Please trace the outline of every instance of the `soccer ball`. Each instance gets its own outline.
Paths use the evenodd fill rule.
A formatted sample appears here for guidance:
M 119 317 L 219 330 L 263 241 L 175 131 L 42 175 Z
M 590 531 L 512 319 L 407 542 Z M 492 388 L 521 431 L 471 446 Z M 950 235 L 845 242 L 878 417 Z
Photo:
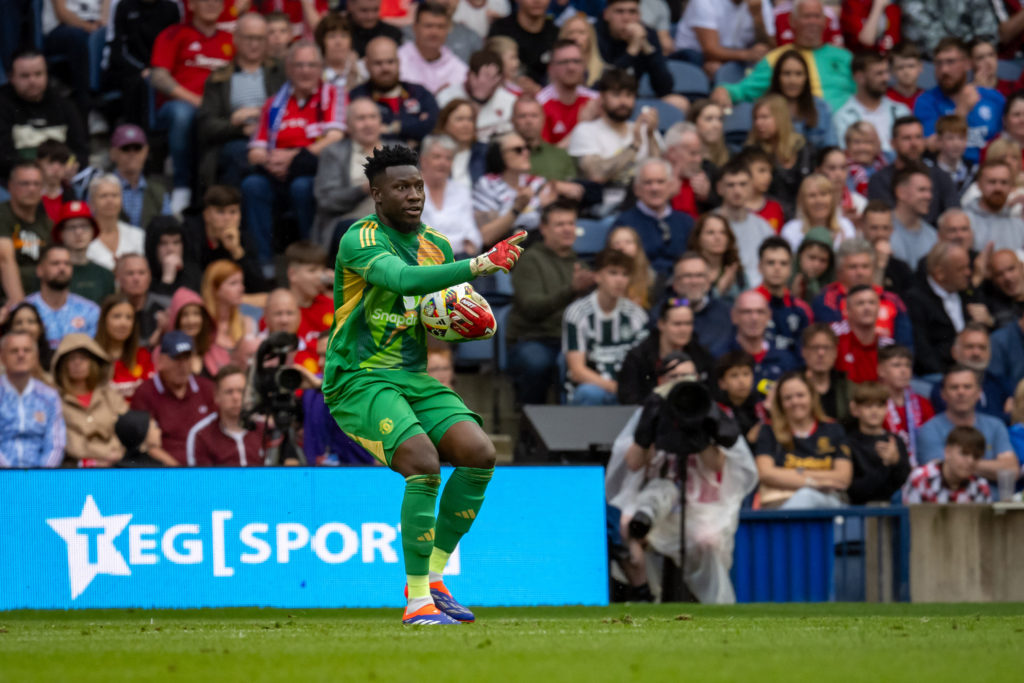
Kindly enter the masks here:
M 456 303 L 463 299 L 472 297 L 478 304 L 482 304 L 490 313 L 490 307 L 480 294 L 476 294 L 469 283 L 463 283 L 423 296 L 420 303 L 420 319 L 428 334 L 443 341 L 452 342 L 472 341 L 491 337 L 496 331 L 496 322 L 483 336 L 470 338 L 465 337 L 451 327 L 451 314 Z

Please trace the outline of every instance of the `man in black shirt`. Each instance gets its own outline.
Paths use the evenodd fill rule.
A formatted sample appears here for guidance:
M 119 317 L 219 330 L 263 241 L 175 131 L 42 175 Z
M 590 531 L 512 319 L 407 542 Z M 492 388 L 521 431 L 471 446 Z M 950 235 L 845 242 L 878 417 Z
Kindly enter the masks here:
M 888 291 L 904 293 L 914 282 L 914 274 L 907 263 L 892 255 L 891 239 L 894 229 L 892 211 L 891 207 L 881 200 L 871 200 L 865 208 L 861 226 L 864 238 L 874 247 L 876 258 L 876 269 L 875 282 Z
M 547 66 L 550 61 L 552 48 L 558 37 L 558 29 L 546 13 L 549 4 L 547 0 L 520 0 L 515 13 L 503 18 L 497 19 L 491 26 L 489 36 L 509 36 L 520 46 L 519 57 L 524 69 L 524 75 L 539 85 L 546 81 Z
M 181 22 L 178 3 L 171 0 L 119 0 L 113 14 L 113 38 L 110 43 L 109 66 L 106 75 L 108 85 L 122 92 L 122 113 L 126 122 L 148 128 L 149 85 L 142 73 L 148 72 L 153 46 L 159 33 L 169 26 Z
M 367 44 L 373 39 L 380 36 L 386 36 L 392 38 L 396 44 L 401 44 L 403 36 L 401 30 L 396 27 L 381 20 L 380 15 L 381 0 L 348 0 L 346 7 L 351 27 L 351 33 L 352 47 L 360 57 L 364 57 Z
M 601 19 L 596 22 L 595 28 L 602 59 L 611 66 L 630 71 L 639 81 L 643 74 L 648 74 L 652 89 L 657 97 L 664 97 L 672 92 L 674 84 L 664 55 L 661 51 L 656 31 L 640 22 L 639 0 L 608 0 Z

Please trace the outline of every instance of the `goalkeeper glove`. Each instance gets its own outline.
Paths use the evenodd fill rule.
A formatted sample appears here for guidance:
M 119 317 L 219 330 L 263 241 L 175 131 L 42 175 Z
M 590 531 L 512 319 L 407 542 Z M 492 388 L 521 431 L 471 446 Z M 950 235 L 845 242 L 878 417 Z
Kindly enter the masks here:
M 512 236 L 497 243 L 488 251 L 471 259 L 471 270 L 474 276 L 491 275 L 499 271 L 508 272 L 514 265 L 524 249 L 517 245 L 527 237 L 527 231 L 520 231 Z
M 488 304 L 478 293 L 474 292 L 468 297 L 461 299 L 452 306 L 451 323 L 451 328 L 467 339 L 486 339 L 492 336 L 496 330 L 496 321 Z

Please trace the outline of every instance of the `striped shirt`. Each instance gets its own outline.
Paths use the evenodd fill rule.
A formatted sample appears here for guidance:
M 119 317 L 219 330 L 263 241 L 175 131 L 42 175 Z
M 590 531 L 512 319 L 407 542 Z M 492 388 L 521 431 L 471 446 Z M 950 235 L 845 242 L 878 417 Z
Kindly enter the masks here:
M 903 500 L 904 504 L 919 503 L 991 503 L 991 492 L 988 484 L 983 478 L 973 477 L 955 490 L 949 489 L 943 479 L 941 468 L 943 460 L 936 460 L 913 469 L 903 491 Z
M 0 379 L 0 468 L 16 468 L 57 467 L 62 463 L 66 439 L 66 430 L 60 400 L 56 390 L 34 379 L 29 379 L 24 391 L 20 394 L 4 374 Z
M 586 365 L 607 379 L 616 380 L 626 355 L 632 347 L 648 336 L 648 314 L 638 305 L 625 297 L 620 297 L 612 311 L 606 313 L 598 303 L 598 295 L 596 291 L 576 301 L 566 309 L 563 320 L 562 352 L 579 351 L 585 353 Z
M 499 174 L 488 174 L 479 178 L 473 189 L 473 207 L 476 212 L 493 212 L 496 217 L 511 211 L 517 194 L 517 188 L 510 185 Z M 544 178 L 524 173 L 519 180 L 519 186 L 529 186 L 535 193 L 526 208 L 515 220 L 512 231 L 516 229 L 532 230 L 538 227 L 540 220 L 540 191 L 546 181 Z

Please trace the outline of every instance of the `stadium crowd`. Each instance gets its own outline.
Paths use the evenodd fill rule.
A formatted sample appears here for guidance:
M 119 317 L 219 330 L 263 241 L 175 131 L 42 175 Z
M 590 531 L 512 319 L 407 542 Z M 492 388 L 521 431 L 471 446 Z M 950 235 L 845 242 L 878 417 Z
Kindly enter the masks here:
M 293 363 L 302 370 L 302 455 L 308 464 L 372 464 L 372 457 L 338 431 L 319 391 L 326 337 L 334 318 L 332 259 L 345 228 L 374 209 L 362 159 L 380 144 L 404 143 L 420 153 L 426 198 L 423 220 L 449 237 L 457 257 L 471 256 L 520 228 L 529 231 L 526 253 L 509 278 L 481 291 L 497 304 L 517 406 L 558 401 L 579 405 L 644 404 L 671 371 L 704 383 L 738 424 L 755 460 L 760 507 L 817 507 L 876 501 L 979 502 L 993 499 L 999 480 L 1019 479 L 1024 452 L 1024 10 L 1018 0 L 602 0 L 424 0 L 417 2 L 294 0 L 47 0 L 5 3 L 0 100 L 0 283 L 3 294 L 0 395 L 0 467 L 263 465 L 268 434 L 243 416 L 247 371 L 260 340 L 279 330 L 299 336 Z M 449 384 L 461 351 L 432 346 L 428 371 Z M 728 465 L 711 456 L 695 462 L 713 498 Z M 631 468 L 664 466 L 635 455 Z

